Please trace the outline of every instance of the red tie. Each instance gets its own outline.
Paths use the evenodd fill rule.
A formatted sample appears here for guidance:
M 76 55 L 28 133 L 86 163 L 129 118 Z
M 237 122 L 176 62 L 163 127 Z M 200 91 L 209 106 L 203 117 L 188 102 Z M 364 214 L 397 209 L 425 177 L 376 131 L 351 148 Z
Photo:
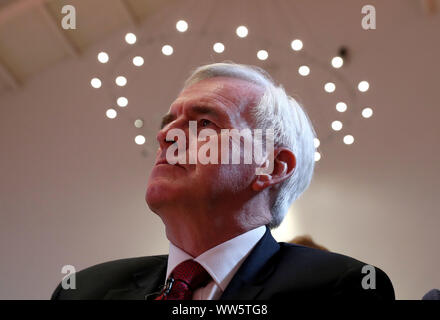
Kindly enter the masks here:
M 197 262 L 193 260 L 186 260 L 178 265 L 173 271 L 167 281 L 167 286 L 159 296 L 154 300 L 191 300 L 195 290 L 206 285 L 210 281 L 211 277 L 207 271 Z

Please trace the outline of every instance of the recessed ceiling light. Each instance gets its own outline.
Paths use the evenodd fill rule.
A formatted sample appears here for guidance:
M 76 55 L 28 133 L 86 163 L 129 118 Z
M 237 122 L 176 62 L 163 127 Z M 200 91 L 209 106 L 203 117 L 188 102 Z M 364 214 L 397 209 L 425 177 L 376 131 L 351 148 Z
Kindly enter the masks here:
M 127 83 L 127 79 L 123 76 L 119 76 L 115 79 L 115 83 L 119 86 L 125 86 Z
M 371 108 L 367 107 L 368 108 L 364 108 L 362 111 L 362 116 L 365 118 L 370 118 L 372 116 L 373 112 L 373 110 Z
M 324 88 L 326 92 L 331 93 L 335 91 L 336 87 L 334 83 L 330 82 L 329 82 L 325 84 Z
M 302 41 L 298 39 L 296 39 L 291 42 L 291 48 L 295 51 L 300 51 L 302 49 L 303 45 Z
M 362 92 L 364 92 L 368 91 L 369 87 L 369 83 L 366 81 L 363 81 L 359 82 L 358 86 L 358 90 Z
M 106 111 L 106 115 L 109 119 L 113 119 L 116 118 L 117 114 L 117 112 L 113 109 L 109 109 Z
M 218 42 L 213 45 L 213 49 L 216 53 L 220 53 L 224 52 L 225 48 L 225 45 L 224 47 L 223 43 Z
M 183 32 L 187 31 L 188 27 L 188 23 L 187 22 L 183 20 L 179 20 L 176 24 L 176 28 L 179 32 Z
M 143 65 L 144 64 L 144 60 L 141 56 L 137 56 L 133 58 L 133 61 L 132 61 L 135 66 L 139 67 Z
M 247 36 L 248 34 L 248 30 L 246 26 L 239 26 L 236 30 L 236 34 L 241 38 L 243 38 Z
M 310 68 L 308 66 L 302 65 L 304 66 L 300 66 L 298 70 L 298 73 L 303 76 L 306 76 L 310 74 Z
M 334 68 L 338 68 L 342 67 L 344 62 L 342 58 L 338 56 L 332 59 L 331 63 Z
M 354 141 L 354 137 L 351 135 L 346 135 L 345 137 L 344 135 L 343 142 L 348 145 L 349 145 L 353 143 Z
M 268 52 L 265 50 L 260 50 L 257 52 L 257 56 L 259 60 L 266 60 L 268 57 Z
M 173 47 L 169 45 L 164 45 L 162 48 L 162 52 L 163 54 L 168 56 L 173 54 Z
M 345 112 L 347 109 L 347 104 L 343 102 L 338 102 L 336 105 L 336 110 L 339 112 Z
M 321 154 L 320 153 L 316 151 L 314 155 L 314 158 L 315 162 L 319 161 L 321 158 Z
M 314 138 L 314 147 L 317 148 L 320 146 L 320 140 L 318 138 Z
M 95 78 L 91 79 L 91 86 L 94 88 L 100 88 L 102 84 L 101 80 L 98 78 Z
M 146 140 L 144 136 L 142 135 L 137 135 L 135 138 L 135 143 L 139 145 L 143 145 L 144 144 Z
M 125 37 L 125 41 L 129 44 L 131 45 L 135 43 L 136 43 L 137 39 L 136 35 L 132 33 L 127 33 Z
M 109 57 L 107 53 L 105 52 L 100 52 L 97 57 L 99 62 L 103 63 L 107 63 L 109 61 Z
M 332 129 L 336 131 L 340 131 L 342 129 L 343 125 L 341 121 L 335 120 L 337 121 L 333 121 L 331 125 Z
M 137 119 L 136 121 L 135 119 L 134 126 L 137 128 L 142 128 L 143 126 L 143 120 L 139 119 Z
M 119 97 L 117 100 L 117 102 L 118 106 L 122 107 L 126 107 L 128 104 L 128 99 L 125 97 Z

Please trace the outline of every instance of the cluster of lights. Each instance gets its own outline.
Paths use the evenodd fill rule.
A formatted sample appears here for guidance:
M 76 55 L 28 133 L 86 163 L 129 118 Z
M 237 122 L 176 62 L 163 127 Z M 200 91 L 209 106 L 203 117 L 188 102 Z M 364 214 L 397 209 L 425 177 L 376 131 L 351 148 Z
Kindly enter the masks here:
M 236 35 L 240 38 L 246 38 L 250 32 L 246 26 L 242 25 L 236 28 Z M 341 68 L 344 64 L 344 59 L 340 56 L 336 56 L 331 59 L 331 66 L 336 69 Z M 298 39 L 294 39 L 290 44 L 292 51 L 299 51 L 303 49 L 303 42 Z M 179 20 L 176 24 L 177 31 L 182 33 L 188 31 L 188 23 L 183 20 Z M 298 74 L 306 78 L 310 73 L 310 67 L 306 65 L 301 65 L 298 69 Z M 212 46 L 213 51 L 219 54 L 225 52 L 225 46 L 222 42 L 217 42 Z M 168 56 L 172 55 L 174 51 L 173 47 L 168 44 L 164 44 L 161 49 L 163 55 Z M 133 46 L 137 41 L 136 35 L 128 32 L 125 36 L 126 43 Z M 97 57 L 98 61 L 103 64 L 108 63 L 110 59 L 109 55 L 105 52 L 100 52 Z M 140 56 L 136 56 L 132 58 L 132 62 L 135 67 L 140 67 L 144 65 L 144 58 Z M 359 82 L 357 87 L 360 92 L 365 92 L 369 90 L 369 83 L 365 80 Z M 123 88 L 127 83 L 127 78 L 121 75 L 115 78 L 116 85 Z M 324 83 L 324 90 L 328 93 L 333 93 L 336 89 L 335 83 L 331 82 Z M 268 59 L 269 55 L 267 50 L 262 49 L 257 52 L 257 58 L 263 61 Z M 341 131 L 343 127 L 342 121 L 336 120 L 331 123 L 331 128 L 335 131 Z M 116 102 L 119 107 L 123 108 L 128 105 L 128 99 L 122 96 L 117 98 Z M 347 111 L 347 104 L 341 101 L 336 104 L 336 110 L 341 113 Z M 91 86 L 96 89 L 101 88 L 102 82 L 99 78 L 95 77 L 91 80 Z M 369 118 L 373 115 L 373 111 L 369 106 L 362 110 L 362 117 Z M 106 116 L 110 119 L 114 119 L 117 115 L 117 111 L 110 107 L 106 112 Z M 353 144 L 355 138 L 351 135 L 344 135 L 343 142 L 348 145 Z M 140 145 L 144 144 L 146 140 L 143 135 L 138 135 L 134 138 L 136 144 Z M 142 119 L 137 119 L 134 123 L 135 128 L 142 128 L 144 124 Z M 316 150 L 315 151 L 314 161 L 319 161 L 322 155 Z M 314 147 L 317 149 L 320 145 L 320 139 L 314 138 Z

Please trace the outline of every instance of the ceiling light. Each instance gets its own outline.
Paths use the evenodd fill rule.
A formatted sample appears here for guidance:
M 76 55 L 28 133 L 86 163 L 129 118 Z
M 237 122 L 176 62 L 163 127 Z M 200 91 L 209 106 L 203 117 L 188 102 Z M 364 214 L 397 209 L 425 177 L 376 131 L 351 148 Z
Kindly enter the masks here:
M 143 65 L 144 64 L 144 60 L 141 56 L 137 56 L 133 58 L 133 61 L 132 61 L 135 66 L 139 67 Z
M 131 33 L 127 33 L 125 37 L 125 41 L 129 44 L 131 45 L 135 43 L 137 39 L 135 34 Z
M 332 129 L 336 131 L 340 131 L 341 130 L 343 126 L 341 121 L 335 120 L 337 121 L 333 121 L 331 125 Z
M 358 86 L 358 90 L 362 92 L 366 92 L 369 88 L 369 83 L 366 81 L 362 81 L 360 82 L 359 82 Z
M 259 60 L 266 60 L 268 57 L 268 52 L 265 50 L 260 50 L 257 52 L 257 56 Z
M 216 53 L 220 53 L 224 52 L 225 48 L 223 44 L 219 42 L 218 42 L 213 45 L 213 49 Z
M 346 135 L 345 137 L 344 135 L 343 142 L 348 145 L 349 145 L 353 143 L 354 141 L 354 137 L 351 135 Z
M 106 111 L 106 115 L 109 119 L 113 119 L 116 118 L 117 114 L 117 112 L 113 109 L 109 109 Z
M 236 30 L 236 34 L 241 38 L 243 38 L 247 36 L 248 34 L 248 30 L 246 26 L 239 26 Z
M 316 151 L 314 155 L 314 158 L 315 162 L 319 161 L 321 158 L 321 154 L 320 153 Z
M 298 51 L 302 49 L 303 45 L 302 41 L 298 39 L 296 39 L 291 42 L 291 47 L 294 51 Z
M 324 88 L 326 92 L 330 93 L 334 92 L 336 87 L 334 83 L 330 82 L 329 82 L 325 84 Z
M 118 106 L 122 107 L 126 107 L 128 104 L 128 99 L 125 97 L 119 97 L 117 100 L 117 102 Z
M 142 135 L 137 135 L 135 138 L 135 143 L 139 145 L 143 145 L 144 144 L 146 140 L 144 136 Z
M 334 68 L 338 68 L 342 67 L 344 62 L 342 58 L 338 56 L 332 59 L 331 63 Z
M 176 24 L 176 28 L 179 32 L 183 32 L 187 31 L 188 27 L 188 23 L 187 22 L 183 20 L 179 20 Z
M 137 128 L 142 128 L 143 126 L 143 120 L 139 119 L 137 119 L 136 121 L 135 119 L 134 126 Z
M 373 112 L 373 110 L 371 108 L 367 107 L 368 108 L 364 108 L 362 111 L 362 116 L 365 118 L 370 118 L 372 116 Z
M 173 47 L 169 45 L 164 45 L 162 48 L 162 53 L 165 55 L 169 56 L 173 54 Z
M 318 148 L 320 144 L 320 140 L 318 138 L 314 138 L 314 147 L 317 148 Z
M 338 102 L 336 105 L 336 110 L 339 112 L 345 112 L 347 109 L 347 104 L 343 102 Z
M 310 71 L 310 68 L 308 66 L 302 65 L 304 66 L 300 66 L 298 70 L 298 73 L 303 76 L 305 76 L 309 75 Z
M 108 54 L 104 52 L 100 52 L 97 57 L 99 62 L 103 63 L 107 63 L 109 61 L 109 57 Z
M 100 88 L 102 84 L 101 80 L 97 78 L 93 78 L 91 81 L 91 86 L 94 88 Z
M 115 79 L 115 83 L 119 86 L 125 86 L 127 83 L 127 79 L 123 76 L 119 76 Z

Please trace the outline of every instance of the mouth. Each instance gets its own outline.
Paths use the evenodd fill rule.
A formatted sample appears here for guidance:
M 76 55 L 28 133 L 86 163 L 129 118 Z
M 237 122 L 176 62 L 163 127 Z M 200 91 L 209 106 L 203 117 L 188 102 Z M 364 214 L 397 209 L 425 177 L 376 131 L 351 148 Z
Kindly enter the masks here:
M 167 165 L 179 167 L 183 169 L 185 168 L 177 163 L 175 164 L 171 164 L 165 159 L 161 159 L 163 160 L 158 160 L 155 165 L 156 166 L 163 165 Z

